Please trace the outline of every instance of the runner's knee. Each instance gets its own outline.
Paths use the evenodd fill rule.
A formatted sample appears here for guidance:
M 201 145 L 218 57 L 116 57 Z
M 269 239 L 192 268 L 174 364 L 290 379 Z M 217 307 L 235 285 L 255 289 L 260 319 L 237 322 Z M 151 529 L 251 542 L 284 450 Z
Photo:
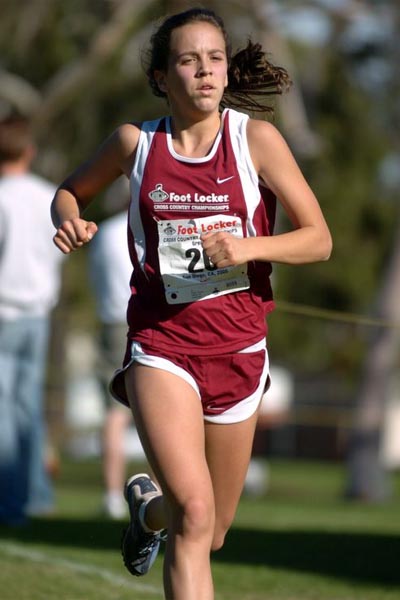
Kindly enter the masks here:
M 191 496 L 183 502 L 173 507 L 172 513 L 174 525 L 177 533 L 185 536 L 194 538 L 206 535 L 212 536 L 212 532 L 214 527 L 214 513 L 213 504 L 204 497 L 199 495 Z

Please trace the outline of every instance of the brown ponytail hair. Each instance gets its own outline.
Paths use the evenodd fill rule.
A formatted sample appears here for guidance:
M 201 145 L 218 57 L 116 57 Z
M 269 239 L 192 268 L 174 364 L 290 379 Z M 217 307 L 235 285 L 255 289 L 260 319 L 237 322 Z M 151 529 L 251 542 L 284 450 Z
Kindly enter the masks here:
M 291 81 L 287 72 L 284 68 L 273 65 L 267 58 L 260 44 L 248 40 L 246 47 L 235 54 L 231 57 L 228 70 L 228 84 L 221 102 L 221 106 L 228 106 L 240 108 L 255 112 L 264 112 L 273 113 L 273 107 L 268 104 L 269 97 L 281 94 L 289 89 Z
M 289 88 L 291 83 L 288 73 L 284 68 L 274 66 L 267 58 L 260 44 L 254 43 L 249 40 L 245 48 L 231 55 L 231 45 L 222 19 L 211 10 L 202 8 L 193 8 L 183 12 L 167 17 L 161 24 L 151 37 L 149 49 L 142 56 L 142 63 L 154 95 L 166 98 L 166 93 L 159 88 L 154 76 L 156 70 L 167 71 L 170 48 L 170 40 L 172 31 L 189 23 L 198 22 L 207 22 L 216 27 L 222 34 L 225 42 L 228 65 L 228 84 L 221 101 L 221 107 L 229 106 L 253 112 L 262 112 L 273 113 L 273 108 L 268 102 L 271 96 L 281 94 Z

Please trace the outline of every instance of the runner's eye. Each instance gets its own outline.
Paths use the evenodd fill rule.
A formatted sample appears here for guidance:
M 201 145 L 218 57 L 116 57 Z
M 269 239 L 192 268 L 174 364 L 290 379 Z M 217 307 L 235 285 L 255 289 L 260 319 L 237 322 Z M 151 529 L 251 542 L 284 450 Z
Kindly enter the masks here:
M 193 56 L 191 57 L 186 57 L 180 60 L 182 65 L 187 65 L 192 63 L 195 62 L 196 58 Z

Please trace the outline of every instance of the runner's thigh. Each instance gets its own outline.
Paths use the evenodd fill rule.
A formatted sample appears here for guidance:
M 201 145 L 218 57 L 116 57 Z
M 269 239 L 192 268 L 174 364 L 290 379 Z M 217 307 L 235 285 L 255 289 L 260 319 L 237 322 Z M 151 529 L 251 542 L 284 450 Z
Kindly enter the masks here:
M 172 497 L 175 502 L 184 503 L 193 490 L 212 494 L 211 481 L 205 456 L 204 435 L 204 425 L 201 402 L 198 395 L 190 384 L 177 375 L 162 369 L 145 366 L 135 363 L 126 372 L 126 386 L 137 429 L 149 462 L 164 492 Z
M 226 424 L 205 423 L 206 443 L 206 452 L 209 469 L 212 478 L 215 501 L 216 523 L 221 525 L 222 529 L 229 527 L 234 517 L 243 487 L 251 455 L 258 410 L 251 417 L 238 423 Z

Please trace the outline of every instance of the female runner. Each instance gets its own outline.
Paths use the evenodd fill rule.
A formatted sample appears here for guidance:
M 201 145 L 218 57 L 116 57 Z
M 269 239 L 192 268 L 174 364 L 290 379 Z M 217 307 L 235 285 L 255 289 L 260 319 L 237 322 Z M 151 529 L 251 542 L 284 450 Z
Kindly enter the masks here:
M 209 553 L 220 548 L 234 517 L 249 464 L 259 404 L 268 378 L 268 356 L 266 348 L 266 314 L 274 308 L 269 280 L 272 262 L 298 264 L 326 260 L 331 253 L 331 236 L 317 201 L 281 135 L 273 125 L 236 110 L 262 110 L 262 98 L 279 93 L 290 83 L 286 71 L 268 62 L 260 46 L 249 41 L 245 49 L 232 56 L 222 20 L 213 11 L 197 8 L 168 17 L 151 37 L 147 74 L 154 93 L 167 99 L 170 115 L 150 122 L 122 124 L 93 155 L 60 185 L 52 206 L 56 245 L 66 254 L 89 242 L 98 227 L 82 215 L 92 198 L 123 173 L 130 179 L 131 197 L 127 238 L 133 267 L 128 315 L 128 345 L 123 368 L 116 373 L 111 386 L 115 397 L 131 406 L 138 431 L 157 484 L 146 474 L 134 475 L 126 483 L 125 494 L 132 518 L 124 534 L 122 549 L 125 564 L 132 574 L 145 575 L 157 555 L 162 529 L 168 530 L 164 563 L 164 596 L 170 600 L 211 600 L 214 596 Z M 286 212 L 293 226 L 288 232 L 272 236 L 276 198 Z

